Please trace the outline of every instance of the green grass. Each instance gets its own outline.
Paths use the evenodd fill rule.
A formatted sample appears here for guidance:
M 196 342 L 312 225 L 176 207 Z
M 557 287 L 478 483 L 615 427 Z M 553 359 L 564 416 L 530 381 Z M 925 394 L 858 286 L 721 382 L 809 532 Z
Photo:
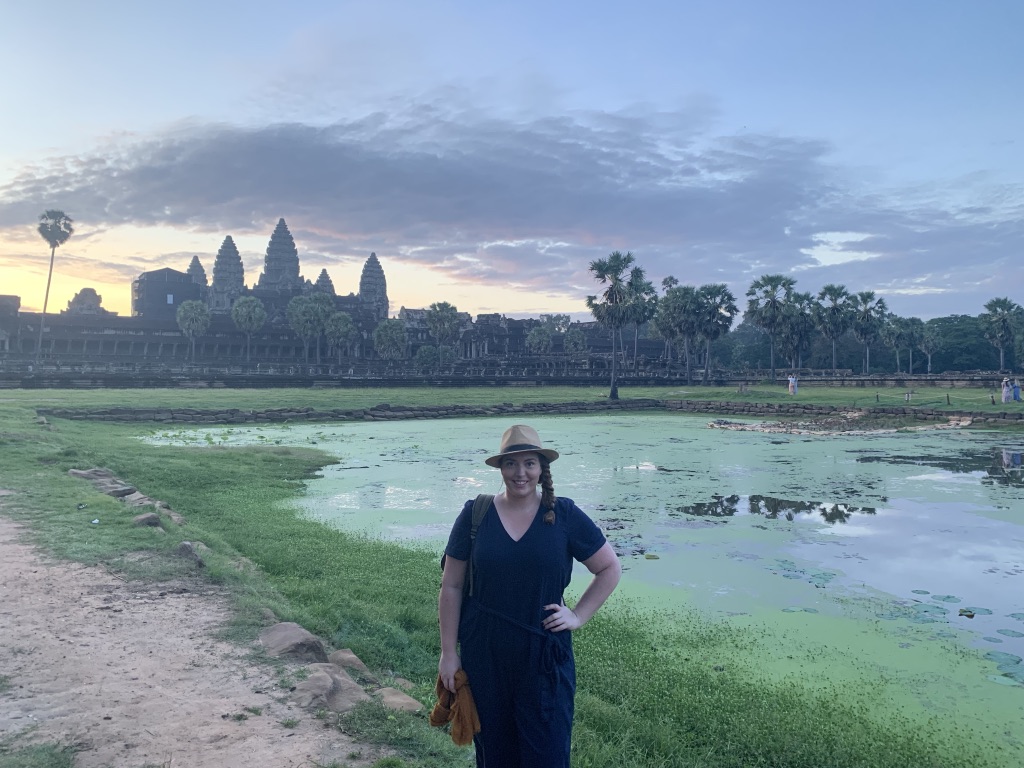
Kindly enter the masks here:
M 36 745 L 28 747 L 16 748 L 6 740 L 0 740 L 0 768 L 73 768 L 74 754 L 73 749 L 53 744 Z
M 382 402 L 393 404 L 539 402 L 604 398 L 602 393 L 566 388 L 479 390 L 276 390 L 270 391 L 4 392 L 0 398 L 0 486 L 17 492 L 3 499 L 4 513 L 29 524 L 34 540 L 61 557 L 108 566 L 134 578 L 196 577 L 193 565 L 170 554 L 180 540 L 202 541 L 211 548 L 202 577 L 228 587 L 236 602 L 235 638 L 251 641 L 269 608 L 279 619 L 298 622 L 338 647 L 349 647 L 383 678 L 394 674 L 414 680 L 413 694 L 429 705 L 438 654 L 436 595 L 440 575 L 435 554 L 332 530 L 283 510 L 281 504 L 302 492 L 303 481 L 333 458 L 316 450 L 274 447 L 192 448 L 150 446 L 134 439 L 149 428 L 119 424 L 36 420 L 31 407 L 49 402 L 86 407 L 137 403 L 202 407 L 362 407 Z M 731 648 L 752 648 L 757 641 L 743 629 L 705 622 L 695 615 L 661 617 L 624 608 L 599 614 L 575 639 L 580 683 L 574 739 L 574 765 L 589 768 L 649 768 L 671 766 L 718 768 L 823 768 L 828 765 L 873 768 L 987 768 L 1011 764 L 951 722 L 911 722 L 883 706 L 873 709 L 836 691 L 815 692 L 792 682 L 771 682 L 727 665 L 719 672 L 708 662 Z M 397 756 L 379 763 L 424 768 L 470 763 L 470 750 L 456 749 L 442 731 L 427 727 L 424 716 L 390 712 L 374 704 L 337 719 L 340 728 L 366 744 L 386 744 Z M 104 466 L 185 516 L 185 528 L 165 523 L 166 533 L 130 525 L 134 511 L 66 474 L 68 469 Z M 690 393 L 630 390 L 628 396 L 689 397 Z M 812 391 L 797 398 L 836 398 L 843 390 Z M 45 767 L 59 766 L 60 748 L 52 746 Z M 728 401 L 740 397 L 731 389 L 717 394 Z M 763 403 L 773 392 L 745 395 Z M 34 762 L 6 763 L 0 747 L 0 768 Z M 777 401 L 793 400 L 779 387 Z M 143 549 L 146 559 L 126 557 Z

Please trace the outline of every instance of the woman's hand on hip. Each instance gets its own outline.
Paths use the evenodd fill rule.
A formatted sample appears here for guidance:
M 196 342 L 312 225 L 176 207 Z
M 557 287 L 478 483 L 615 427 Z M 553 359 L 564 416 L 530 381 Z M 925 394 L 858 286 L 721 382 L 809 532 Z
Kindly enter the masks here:
M 551 604 L 543 606 L 544 610 L 554 611 L 542 621 L 542 625 L 545 630 L 553 632 L 559 632 L 567 630 L 574 630 L 581 627 L 582 623 L 577 615 L 564 604 Z

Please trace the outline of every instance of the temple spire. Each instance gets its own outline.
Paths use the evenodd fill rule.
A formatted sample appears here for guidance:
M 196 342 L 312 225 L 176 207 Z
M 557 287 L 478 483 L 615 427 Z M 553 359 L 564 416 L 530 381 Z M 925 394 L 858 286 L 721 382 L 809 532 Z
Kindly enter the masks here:
M 294 240 L 284 219 L 280 218 L 271 236 L 266 252 L 263 271 L 260 276 L 258 286 L 262 288 L 301 288 L 303 284 L 299 271 L 299 259 Z
M 364 265 L 361 275 L 359 289 L 359 297 L 371 310 L 375 319 L 379 320 L 388 319 L 389 304 L 386 281 L 383 269 L 378 260 L 375 253 L 371 253 Z
M 232 305 L 236 299 L 245 293 L 244 269 L 239 252 L 230 234 L 224 240 L 216 256 L 213 271 L 213 280 L 210 288 L 209 299 L 210 309 L 215 312 L 225 312 L 230 311 Z

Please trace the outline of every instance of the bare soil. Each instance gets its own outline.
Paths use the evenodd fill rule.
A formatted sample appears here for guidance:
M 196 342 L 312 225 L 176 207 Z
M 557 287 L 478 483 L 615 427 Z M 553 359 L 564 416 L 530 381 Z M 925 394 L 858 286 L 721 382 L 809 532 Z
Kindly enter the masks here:
M 278 685 L 279 671 L 247 658 L 250 651 L 215 638 L 228 618 L 228 600 L 215 588 L 196 582 L 156 585 L 125 582 L 104 569 L 49 559 L 19 539 L 23 529 L 0 515 L 0 682 L 6 678 L 8 689 L 0 694 L 0 742 L 12 747 L 51 742 L 76 748 L 75 768 L 265 768 L 338 765 L 367 766 L 375 756 L 314 715 L 286 702 L 287 692 Z

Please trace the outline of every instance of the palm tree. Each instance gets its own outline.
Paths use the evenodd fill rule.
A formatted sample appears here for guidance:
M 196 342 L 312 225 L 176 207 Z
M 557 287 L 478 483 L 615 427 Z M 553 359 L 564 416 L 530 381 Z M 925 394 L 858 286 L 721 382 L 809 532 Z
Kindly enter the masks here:
M 66 242 L 74 232 L 73 226 L 73 220 L 62 211 L 57 209 L 50 209 L 41 214 L 38 231 L 41 236 L 51 246 L 51 255 L 42 311 L 40 319 L 36 357 L 37 363 L 41 357 L 43 332 L 55 257 L 55 250 Z
M 339 366 L 341 363 L 342 351 L 349 353 L 353 344 L 359 339 L 359 332 L 350 315 L 342 310 L 332 314 L 324 328 L 328 343 L 337 353 Z
M 725 284 L 708 284 L 700 287 L 697 292 L 697 296 L 700 308 L 699 335 L 705 342 L 705 367 L 703 380 L 705 384 L 709 381 L 710 353 L 711 342 L 717 339 L 731 328 L 733 320 L 739 311 L 734 296 Z
M 405 355 L 406 347 L 406 335 L 404 323 L 400 320 L 394 319 L 384 319 L 375 329 L 373 333 L 373 342 L 376 353 L 380 358 L 390 360 L 399 359 Z
M 851 302 L 852 297 L 844 286 L 836 284 L 827 284 L 818 293 L 816 303 L 812 311 L 812 316 L 816 327 L 824 336 L 830 340 L 832 348 L 832 361 L 833 375 L 837 370 L 836 342 L 839 338 L 850 329 L 853 321 Z
M 618 400 L 618 393 L 616 379 L 616 332 L 629 322 L 628 307 L 629 294 L 623 275 L 635 262 L 635 257 L 629 252 L 624 254 L 615 250 L 605 259 L 598 259 L 590 263 L 589 270 L 600 283 L 608 286 L 602 294 L 600 300 L 595 296 L 587 296 L 586 303 L 588 308 L 599 323 L 610 330 L 612 347 L 611 362 L 611 379 L 609 399 Z
M 703 313 L 697 289 L 689 285 L 676 285 L 668 289 L 659 301 L 655 322 L 662 334 L 668 338 L 682 342 L 686 371 L 687 384 L 691 382 L 691 364 L 690 345 L 699 334 Z
M 1024 310 L 1020 305 L 1006 297 L 992 299 L 984 305 L 986 312 L 981 318 L 985 326 L 985 338 L 989 340 L 992 345 L 998 347 L 1000 359 L 1000 371 L 1005 370 L 1005 349 L 1013 345 L 1017 330 L 1024 319 Z
M 908 347 L 909 362 L 908 373 L 913 376 L 914 371 L 913 352 L 915 348 L 919 348 L 925 333 L 925 323 L 919 318 L 911 317 L 905 319 L 904 332 L 904 341 Z
M 933 320 L 929 320 L 923 327 L 923 333 L 918 343 L 918 349 L 927 355 L 927 373 L 932 374 L 932 355 L 939 351 L 943 347 L 944 341 L 938 325 Z
M 864 345 L 865 353 L 863 360 L 863 373 L 868 374 L 870 370 L 870 345 L 878 338 L 883 321 L 887 311 L 887 306 L 883 298 L 876 298 L 875 291 L 861 291 L 851 297 L 851 305 L 854 317 L 852 327 L 855 337 Z
M 321 331 L 319 316 L 319 310 L 308 297 L 301 296 L 295 296 L 289 302 L 286 309 L 286 315 L 289 326 L 303 342 L 304 362 L 308 364 L 309 360 L 309 344 Z
M 238 330 L 246 334 L 246 363 L 250 362 L 250 351 L 251 335 L 263 327 L 267 318 L 267 314 L 263 304 L 259 299 L 253 296 L 245 296 L 237 299 L 233 305 L 231 311 L 232 320 Z
M 453 346 L 459 339 L 461 328 L 461 321 L 457 308 L 448 302 L 437 302 L 430 305 L 424 316 L 424 320 L 439 348 L 443 346 Z
M 630 272 L 630 276 L 626 283 L 627 295 L 627 313 L 629 320 L 634 326 L 634 338 L 633 369 L 635 374 L 638 367 L 638 358 L 637 354 L 639 329 L 640 325 L 652 319 L 656 311 L 657 305 L 657 295 L 653 284 L 646 279 L 644 268 L 635 265 Z
M 196 357 L 195 350 L 195 338 L 204 335 L 211 324 L 211 317 L 208 306 L 203 302 L 195 300 L 181 302 L 176 313 L 176 320 L 179 327 L 190 343 L 192 361 L 195 362 Z
M 768 334 L 770 338 L 770 356 L 771 380 L 775 380 L 775 366 L 774 355 L 776 334 L 784 319 L 785 306 L 789 302 L 796 280 L 780 274 L 762 276 L 753 282 L 747 292 L 748 302 L 746 317 L 752 324 Z
M 320 291 L 315 291 L 309 298 L 312 321 L 315 327 L 314 332 L 316 343 L 316 364 L 320 365 L 321 361 L 320 346 L 321 337 L 325 332 L 329 320 L 336 310 L 333 295 Z
M 905 321 L 894 313 L 888 313 L 883 319 L 880 329 L 880 336 L 882 343 L 894 351 L 895 355 L 896 369 L 896 373 L 901 373 L 900 351 L 906 342 Z
M 815 327 L 813 316 L 813 312 L 815 305 L 814 297 L 810 293 L 793 291 L 784 313 L 784 317 L 779 330 L 780 342 L 790 359 L 791 368 L 802 368 L 802 354 L 809 347 Z

